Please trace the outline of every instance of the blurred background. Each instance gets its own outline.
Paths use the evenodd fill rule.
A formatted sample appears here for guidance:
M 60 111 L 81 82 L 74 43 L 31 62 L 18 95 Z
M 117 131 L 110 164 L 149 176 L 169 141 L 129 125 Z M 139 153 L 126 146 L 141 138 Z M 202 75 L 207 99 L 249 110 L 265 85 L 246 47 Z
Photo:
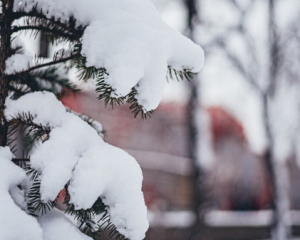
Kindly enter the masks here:
M 202 72 L 194 77 L 192 82 L 178 82 L 175 77 L 166 87 L 163 101 L 150 119 L 145 120 L 134 118 L 127 105 L 113 108 L 105 108 L 103 101 L 98 101 L 92 82 L 84 86 L 82 91 L 76 95 L 66 94 L 62 100 L 65 105 L 78 112 L 84 113 L 101 123 L 104 128 L 106 141 L 123 149 L 135 157 L 143 169 L 144 177 L 143 189 L 149 213 L 150 228 L 147 239 L 156 240 L 186 240 L 273 239 L 282 240 L 300 237 L 300 86 L 300 0 L 153 0 L 163 19 L 173 28 L 181 32 L 203 47 L 206 54 L 206 61 Z M 48 58 L 59 46 L 49 46 L 40 35 L 36 42 L 27 42 L 30 50 Z M 76 73 L 69 75 L 76 82 Z

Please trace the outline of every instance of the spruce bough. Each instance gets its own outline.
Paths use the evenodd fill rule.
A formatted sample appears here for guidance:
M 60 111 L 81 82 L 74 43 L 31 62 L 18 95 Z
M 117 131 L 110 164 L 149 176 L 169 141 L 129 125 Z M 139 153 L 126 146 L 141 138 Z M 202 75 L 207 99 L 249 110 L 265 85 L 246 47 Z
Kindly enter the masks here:
M 0 158 L 2 164 L 0 190 L 0 202 L 4 203 L 0 211 L 0 221 L 8 225 L 0 230 L 0 239 L 42 239 L 47 240 L 58 239 L 98 239 L 106 229 L 110 238 L 139 240 L 144 238 L 148 225 L 143 195 L 141 191 L 142 175 L 140 168 L 134 159 L 123 151 L 104 142 L 102 126 L 88 117 L 65 108 L 59 101 L 66 91 L 77 92 L 81 89 L 68 79 L 68 71 L 73 68 L 77 68 L 78 78 L 84 82 L 94 81 L 99 100 L 104 100 L 104 104 L 112 106 L 127 103 L 134 116 L 149 117 L 160 102 L 166 79 L 191 80 L 191 73 L 200 71 L 204 60 L 202 49 L 167 26 L 161 19 L 155 8 L 150 1 L 122 0 L 90 0 L 86 1 L 76 0 L 1 0 L 0 32 L 1 38 L 0 71 Z M 64 46 L 55 53 L 50 60 L 32 56 L 20 40 L 21 35 L 28 32 L 33 39 L 42 33 L 50 44 Z M 13 155 L 21 144 L 24 149 L 22 157 Z M 12 222 L 3 220 L 11 214 L 16 214 Z M 17 230 L 9 227 L 17 223 L 21 226 Z M 66 216 L 73 218 L 76 222 L 70 222 Z

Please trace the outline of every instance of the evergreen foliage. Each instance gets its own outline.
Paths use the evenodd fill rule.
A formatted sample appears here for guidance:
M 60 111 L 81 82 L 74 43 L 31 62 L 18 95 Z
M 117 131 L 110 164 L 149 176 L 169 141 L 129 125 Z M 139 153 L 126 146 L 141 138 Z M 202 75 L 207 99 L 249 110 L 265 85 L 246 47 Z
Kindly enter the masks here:
M 109 73 L 103 68 L 98 69 L 86 66 L 86 58 L 81 55 L 81 44 L 80 39 L 86 26 L 78 25 L 75 18 L 71 17 L 68 21 L 61 21 L 54 18 L 48 18 L 44 12 L 38 11 L 36 7 L 29 12 L 21 11 L 13 12 L 12 9 L 13 0 L 2 0 L 2 5 L 8 8 L 3 8 L 3 12 L 0 17 L 1 31 L 1 39 L 8 38 L 12 41 L 14 36 L 26 32 L 30 33 L 33 38 L 37 37 L 39 33 L 43 33 L 51 44 L 64 43 L 70 45 L 70 51 L 63 51 L 55 54 L 50 62 L 38 57 L 34 66 L 30 66 L 25 70 L 11 74 L 6 74 L 0 77 L 8 82 L 8 90 L 3 96 L 10 94 L 11 99 L 16 99 L 28 93 L 38 91 L 51 91 L 61 98 L 65 91 L 78 92 L 79 88 L 61 73 L 62 69 L 66 71 L 72 67 L 76 67 L 78 71 L 78 78 L 85 82 L 91 79 L 96 79 L 96 90 L 99 100 L 103 99 L 105 106 L 109 105 L 112 107 L 126 103 L 130 105 L 130 109 L 135 117 L 139 115 L 143 118 L 151 117 L 151 114 L 155 111 L 145 111 L 143 107 L 137 102 L 136 97 L 137 92 L 135 88 L 125 97 L 119 97 L 114 93 L 114 89 L 105 81 Z M 38 125 L 33 122 L 33 116 L 29 113 L 25 112 L 14 117 L 11 121 L 7 122 L 7 140 L 6 145 L 11 145 L 13 150 L 16 150 L 16 137 L 20 132 L 27 141 L 27 151 L 24 152 L 24 158 L 20 159 L 17 158 L 13 160 L 16 164 L 24 168 L 31 183 L 30 189 L 25 197 L 28 201 L 26 212 L 34 216 L 42 215 L 49 211 L 56 206 L 56 202 L 52 201 L 44 203 L 41 199 L 40 192 L 40 173 L 30 167 L 30 160 L 29 156 L 30 150 L 34 144 L 47 141 L 49 138 L 51 130 L 49 126 Z M 64 203 L 66 207 L 65 213 L 72 216 L 77 220 L 79 229 L 84 233 L 96 239 L 102 231 L 108 231 L 110 239 L 124 240 L 125 238 L 117 232 L 116 227 L 111 223 L 107 208 L 100 198 L 94 204 L 91 209 L 83 210 L 75 210 L 74 205 L 70 203 L 70 197 L 68 193 L 68 184 L 66 184 L 64 191 Z M 189 70 L 178 71 L 169 67 L 166 75 L 167 79 L 186 80 L 190 81 L 192 77 Z M 6 47 L 6 52 L 1 51 L 2 57 L 2 68 L 5 68 L 3 62 L 15 53 L 21 53 L 24 49 L 21 47 L 12 48 L 10 42 L 5 47 L 3 40 L 1 48 Z M 86 122 L 97 130 L 100 135 L 104 133 L 93 124 L 93 120 L 83 115 L 78 115 Z M 23 23 L 19 25 L 14 25 L 12 21 L 22 19 Z M 3 118 L 2 114 L 0 111 L 0 117 Z M 2 28 L 6 25 L 6 29 Z

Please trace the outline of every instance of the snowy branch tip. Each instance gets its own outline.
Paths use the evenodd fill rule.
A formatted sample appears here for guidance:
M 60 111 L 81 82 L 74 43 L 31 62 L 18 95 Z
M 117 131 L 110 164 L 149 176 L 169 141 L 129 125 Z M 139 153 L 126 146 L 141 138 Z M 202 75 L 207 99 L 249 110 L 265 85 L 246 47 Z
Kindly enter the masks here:
M 187 70 L 195 73 L 200 71 L 204 62 L 204 54 L 202 48 L 194 43 L 190 40 L 168 26 L 161 18 L 158 12 L 150 0 L 88 0 L 84 1 L 78 0 L 54 0 L 50 1 L 46 0 L 16 0 L 14 10 L 30 12 L 35 8 L 47 16 L 50 20 L 53 16 L 56 20 L 67 23 L 72 16 L 76 21 L 77 27 L 85 27 L 82 38 L 79 40 L 82 45 L 81 53 L 86 59 L 86 67 L 105 68 L 108 74 L 105 80 L 113 89 L 114 96 L 120 97 L 124 97 L 130 93 L 133 87 L 137 90 L 136 97 L 138 104 L 142 105 L 145 111 L 150 111 L 155 109 L 161 100 L 166 80 L 167 71 L 169 66 L 178 71 Z
M 58 101 L 52 93 L 44 92 L 36 92 L 25 95 L 17 100 L 7 99 L 5 114 L 8 121 L 9 121 L 19 114 L 24 112 L 29 113 L 33 116 L 33 122 L 39 125 L 48 126 L 51 130 L 49 139 L 37 147 L 31 156 L 31 167 L 37 170 L 41 175 L 41 189 L 40 187 L 41 198 L 43 202 L 53 201 L 69 180 L 70 184 L 68 188 L 71 200 L 76 209 L 90 209 L 99 196 L 107 206 L 112 222 L 120 233 L 132 240 L 139 240 L 143 239 L 148 228 L 148 222 L 146 216 L 147 211 L 141 189 L 142 185 L 142 173 L 138 164 L 135 159 L 122 150 L 105 143 L 94 128 L 77 116 L 72 113 L 66 111 L 65 107 Z

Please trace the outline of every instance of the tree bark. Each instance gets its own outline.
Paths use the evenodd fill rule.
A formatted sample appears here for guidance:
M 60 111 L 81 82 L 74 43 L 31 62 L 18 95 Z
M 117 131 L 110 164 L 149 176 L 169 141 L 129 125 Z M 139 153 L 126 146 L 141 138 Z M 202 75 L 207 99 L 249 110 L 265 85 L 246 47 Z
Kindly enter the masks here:
M 12 20 L 13 4 L 13 0 L 2 1 L 2 13 L 0 23 L 1 30 L 0 34 L 1 38 L 0 69 L 0 146 L 6 146 L 7 142 L 7 123 L 4 115 L 5 101 L 8 95 L 8 81 L 5 74 L 5 70 L 6 66 L 5 62 L 11 53 L 11 30 Z

